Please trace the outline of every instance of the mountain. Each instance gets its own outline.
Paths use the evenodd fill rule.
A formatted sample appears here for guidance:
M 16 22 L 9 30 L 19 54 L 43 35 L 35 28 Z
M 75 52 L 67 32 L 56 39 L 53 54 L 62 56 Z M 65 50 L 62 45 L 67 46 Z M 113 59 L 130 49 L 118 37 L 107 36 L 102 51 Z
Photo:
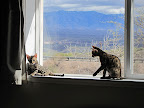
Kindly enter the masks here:
M 57 44 L 62 46 L 63 45 L 58 42 L 60 41 L 64 43 L 73 43 L 76 41 L 80 42 L 89 43 L 93 41 L 103 41 L 103 38 L 106 34 L 108 29 L 115 29 L 115 25 L 112 23 L 108 23 L 108 21 L 112 21 L 117 22 L 124 24 L 124 20 L 121 18 L 125 15 L 121 14 L 105 14 L 99 13 L 95 11 L 57 11 L 53 12 L 44 12 L 44 42 L 51 41 L 51 43 L 57 43 Z
M 124 22 L 124 20 L 120 17 L 123 17 L 123 14 L 104 14 L 93 11 L 57 11 L 53 12 L 50 12 L 44 13 L 44 23 L 45 35 L 49 34 L 52 35 L 68 35 L 73 36 L 71 35 L 90 34 L 97 34 L 99 30 L 100 32 L 103 31 L 110 29 L 114 29 L 115 27 L 115 25 L 111 23 L 107 23 L 107 21 L 113 21 L 118 22 L 123 24 Z
M 55 12 L 50 12 L 44 13 L 44 21 L 48 27 L 52 26 L 53 27 L 63 29 L 77 29 L 81 28 L 82 30 L 82 28 L 93 29 L 106 29 L 115 27 L 112 25 L 114 24 L 109 24 L 104 22 L 110 21 L 114 21 L 122 23 L 124 23 L 123 19 L 119 17 L 121 17 L 124 15 L 122 14 L 104 14 L 93 11 L 57 11 Z

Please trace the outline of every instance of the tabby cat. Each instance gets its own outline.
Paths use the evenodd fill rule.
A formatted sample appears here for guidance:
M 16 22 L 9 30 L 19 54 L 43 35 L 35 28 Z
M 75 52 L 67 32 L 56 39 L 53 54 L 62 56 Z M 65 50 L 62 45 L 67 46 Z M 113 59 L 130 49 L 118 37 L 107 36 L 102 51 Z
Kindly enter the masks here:
M 121 64 L 120 60 L 117 56 L 109 54 L 108 54 L 100 49 L 100 48 L 93 46 L 91 47 L 93 47 L 92 50 L 92 57 L 99 56 L 101 64 L 100 68 L 92 75 L 95 76 L 102 70 L 103 70 L 103 77 L 100 78 L 102 79 L 112 79 L 110 78 L 115 79 L 121 79 Z M 107 78 L 106 75 L 106 71 L 107 71 L 109 75 Z
M 51 72 L 50 71 L 49 69 L 38 64 L 37 58 L 37 54 L 36 54 L 33 56 L 26 55 L 29 62 L 28 65 L 28 74 L 34 76 L 36 75 L 41 76 L 48 76 L 46 75 L 53 76 L 64 76 L 64 74 L 60 75 L 61 74 L 55 74 Z

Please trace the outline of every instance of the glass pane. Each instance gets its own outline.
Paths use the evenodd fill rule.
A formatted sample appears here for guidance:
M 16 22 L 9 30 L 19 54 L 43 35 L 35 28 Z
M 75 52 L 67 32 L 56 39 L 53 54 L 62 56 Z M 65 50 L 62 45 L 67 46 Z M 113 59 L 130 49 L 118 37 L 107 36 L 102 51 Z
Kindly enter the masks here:
M 134 7 L 134 73 L 139 74 L 144 74 L 144 1 L 142 0 L 135 0 Z
M 106 52 L 117 56 L 121 59 L 122 69 L 122 75 L 124 70 L 124 6 L 125 0 L 119 0 L 119 3 L 115 0 L 58 0 L 44 0 L 44 51 L 43 49 L 44 55 L 44 66 L 48 67 L 51 71 L 56 73 L 77 74 L 83 74 L 92 75 L 101 65 L 98 57 L 92 59 L 91 49 L 93 44 Z

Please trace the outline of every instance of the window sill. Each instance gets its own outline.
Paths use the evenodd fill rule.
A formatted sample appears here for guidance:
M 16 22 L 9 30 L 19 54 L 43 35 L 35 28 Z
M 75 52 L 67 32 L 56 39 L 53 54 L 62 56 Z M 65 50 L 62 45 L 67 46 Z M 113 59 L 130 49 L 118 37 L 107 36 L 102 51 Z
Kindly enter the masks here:
M 49 83 L 56 84 L 65 84 L 80 85 L 98 86 L 107 87 L 124 87 L 139 88 L 144 88 L 144 80 L 140 80 L 128 79 L 117 80 L 109 79 L 100 79 L 100 76 L 92 77 L 94 76 L 88 75 L 79 75 L 69 74 L 65 74 L 65 76 L 64 77 L 56 76 L 28 76 L 28 82 L 31 83 L 47 83 L 51 84 Z

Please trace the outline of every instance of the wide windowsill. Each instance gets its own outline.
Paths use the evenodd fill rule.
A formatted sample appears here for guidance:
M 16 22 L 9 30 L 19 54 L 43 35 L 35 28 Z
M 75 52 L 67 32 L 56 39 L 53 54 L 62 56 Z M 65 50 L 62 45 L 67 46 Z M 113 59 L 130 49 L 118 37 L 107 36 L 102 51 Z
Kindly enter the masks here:
M 144 80 L 132 79 L 124 79 L 120 80 L 106 79 L 100 79 L 101 76 L 98 76 L 94 77 L 91 75 L 85 75 L 69 74 L 65 74 L 65 76 L 64 77 L 54 76 L 28 76 L 28 81 L 31 83 L 44 83 L 61 84 L 65 84 L 82 85 L 98 86 L 105 87 L 123 87 L 140 88 L 144 88 Z

